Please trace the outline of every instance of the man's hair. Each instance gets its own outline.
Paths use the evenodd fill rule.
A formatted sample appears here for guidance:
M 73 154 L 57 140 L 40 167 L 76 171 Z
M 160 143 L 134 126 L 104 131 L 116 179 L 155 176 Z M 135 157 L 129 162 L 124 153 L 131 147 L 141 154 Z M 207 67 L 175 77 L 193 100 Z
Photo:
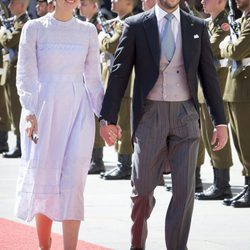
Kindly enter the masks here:
M 87 0 L 89 1 L 93 3 L 94 4 L 98 4 L 96 5 L 100 6 L 100 0 Z

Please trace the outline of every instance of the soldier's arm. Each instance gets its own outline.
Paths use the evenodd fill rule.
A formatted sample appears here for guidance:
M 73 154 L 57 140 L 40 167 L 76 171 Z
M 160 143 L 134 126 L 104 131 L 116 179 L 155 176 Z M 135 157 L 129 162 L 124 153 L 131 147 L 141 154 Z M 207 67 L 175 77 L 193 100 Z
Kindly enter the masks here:
M 124 26 L 120 23 L 118 23 L 115 28 L 114 33 L 112 37 L 108 37 L 105 33 L 101 32 L 99 33 L 98 37 L 99 43 L 99 47 L 101 52 L 108 52 L 112 54 L 114 54 L 119 43 L 119 40 L 121 36 L 122 32 L 122 26 Z
M 220 53 L 219 44 L 223 41 L 225 37 L 229 35 L 229 31 L 224 31 L 219 25 L 216 30 L 212 36 L 210 38 L 211 47 L 213 55 L 215 58 L 219 58 L 221 57 Z
M 250 39 L 250 26 L 249 24 L 243 28 L 241 33 L 238 39 L 233 43 L 223 47 L 222 49 L 221 47 L 221 56 L 226 58 L 230 58 L 236 60 L 241 60 L 246 57 L 250 56 L 250 45 L 249 47 Z

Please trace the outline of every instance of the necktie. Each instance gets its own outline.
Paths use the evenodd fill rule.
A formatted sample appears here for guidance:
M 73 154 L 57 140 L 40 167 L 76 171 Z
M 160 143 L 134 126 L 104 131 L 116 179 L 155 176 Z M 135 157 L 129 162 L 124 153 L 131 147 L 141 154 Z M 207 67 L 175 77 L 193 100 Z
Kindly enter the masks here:
M 167 58 L 168 61 L 171 61 L 172 58 L 175 50 L 175 44 L 174 35 L 171 26 L 171 20 L 173 19 L 174 15 L 170 13 L 170 14 L 165 15 L 166 23 L 164 28 L 163 29 L 161 39 L 161 49 L 163 57 Z

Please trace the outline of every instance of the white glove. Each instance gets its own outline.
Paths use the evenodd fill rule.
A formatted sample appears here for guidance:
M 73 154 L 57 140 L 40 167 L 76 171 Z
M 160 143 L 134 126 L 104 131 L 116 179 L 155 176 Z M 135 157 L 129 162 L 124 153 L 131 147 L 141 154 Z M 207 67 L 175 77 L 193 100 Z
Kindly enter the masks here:
M 231 40 L 230 36 L 226 36 L 223 41 L 219 44 L 219 47 L 221 50 L 226 48 L 228 45 L 232 43 Z

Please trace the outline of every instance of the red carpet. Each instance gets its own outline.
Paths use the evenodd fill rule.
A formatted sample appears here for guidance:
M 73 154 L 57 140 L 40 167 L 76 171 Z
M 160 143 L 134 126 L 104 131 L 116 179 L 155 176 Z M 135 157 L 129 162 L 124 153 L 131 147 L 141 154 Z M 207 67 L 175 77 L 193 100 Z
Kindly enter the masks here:
M 36 233 L 36 229 L 30 226 L 29 226 L 11 221 L 1 218 L 0 219 L 0 250 L 34 250 L 38 249 L 38 243 Z M 79 240 L 77 250 L 110 250 L 110 249 L 99 246 Z M 62 237 L 58 234 L 52 233 L 52 250 L 63 250 L 63 242 Z

